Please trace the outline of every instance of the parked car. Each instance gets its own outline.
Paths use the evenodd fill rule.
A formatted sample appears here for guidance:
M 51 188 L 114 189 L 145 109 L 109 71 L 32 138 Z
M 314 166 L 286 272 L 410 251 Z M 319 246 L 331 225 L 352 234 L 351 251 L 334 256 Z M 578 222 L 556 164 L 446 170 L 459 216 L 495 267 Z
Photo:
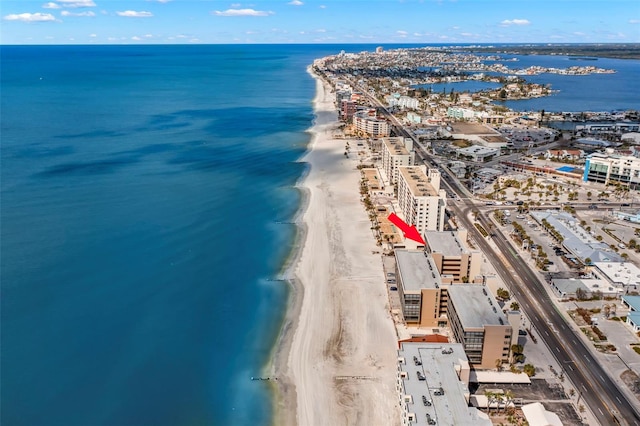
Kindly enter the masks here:
M 392 291 L 396 291 L 399 289 L 395 286 L 391 286 L 390 289 Z

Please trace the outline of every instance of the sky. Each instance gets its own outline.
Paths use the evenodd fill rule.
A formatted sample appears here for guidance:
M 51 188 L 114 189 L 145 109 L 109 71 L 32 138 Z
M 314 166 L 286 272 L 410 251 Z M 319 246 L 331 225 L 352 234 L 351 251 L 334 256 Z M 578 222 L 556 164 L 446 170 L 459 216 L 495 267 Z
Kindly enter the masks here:
M 0 0 L 0 44 L 150 44 L 325 43 L 589 43 L 640 42 L 640 1 L 636 0 L 300 0 L 237 2 L 214 0 L 56 0 L 50 1 Z

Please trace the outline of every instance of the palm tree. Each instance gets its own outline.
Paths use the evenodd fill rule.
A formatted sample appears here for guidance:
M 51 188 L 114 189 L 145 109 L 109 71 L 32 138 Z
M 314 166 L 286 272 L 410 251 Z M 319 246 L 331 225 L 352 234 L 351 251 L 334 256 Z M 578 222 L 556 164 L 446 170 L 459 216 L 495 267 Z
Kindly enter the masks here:
M 510 307 L 512 311 L 518 311 L 519 309 L 519 304 L 515 301 L 511 303 Z
M 504 396 L 505 404 L 504 410 L 506 411 L 509 406 L 509 405 L 513 404 L 514 395 L 512 391 L 510 390 L 506 390 L 503 395 Z
M 496 394 L 495 393 L 488 390 L 484 390 L 484 395 L 487 399 L 487 409 L 489 415 L 490 413 L 491 405 L 494 400 Z
M 499 372 L 501 371 L 503 362 L 502 359 L 499 358 L 495 360 L 496 371 L 497 370 Z

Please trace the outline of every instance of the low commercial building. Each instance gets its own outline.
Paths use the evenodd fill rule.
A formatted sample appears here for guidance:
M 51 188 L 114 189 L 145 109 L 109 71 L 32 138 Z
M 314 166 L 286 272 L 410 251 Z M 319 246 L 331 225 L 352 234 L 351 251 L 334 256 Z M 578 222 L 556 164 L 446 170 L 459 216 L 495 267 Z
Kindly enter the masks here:
M 620 291 L 626 293 L 633 291 L 638 291 L 640 288 L 640 268 L 630 262 L 592 262 L 596 269 L 594 273 L 598 274 L 608 281 L 609 285 L 615 287 Z
M 492 159 L 500 154 L 500 149 L 498 148 L 475 145 L 469 147 L 456 149 L 456 152 L 458 157 L 468 158 L 475 162 L 483 162 L 488 161 Z
M 389 181 L 394 184 L 397 183 L 398 177 L 398 167 L 414 166 L 415 154 L 413 150 L 413 140 L 409 138 L 397 137 L 388 137 L 386 138 L 382 138 L 382 168 L 385 172 Z
M 482 260 L 482 253 L 476 250 L 469 249 L 466 244 L 467 234 L 467 230 L 463 229 L 456 231 L 447 231 L 441 232 L 431 231 L 425 232 L 425 250 L 432 258 L 441 276 L 451 276 L 453 281 L 458 283 L 463 282 L 470 282 L 480 275 Z
M 448 287 L 448 298 L 447 315 L 452 334 L 457 343 L 461 343 L 470 362 L 475 368 L 486 369 L 495 368 L 498 359 L 504 364 L 509 363 L 511 345 L 517 341 L 518 329 L 520 321 L 520 315 L 515 313 L 507 318 L 489 290 L 484 285 L 456 285 Z
M 553 229 L 563 237 L 562 246 L 574 256 L 584 263 L 609 262 L 618 262 L 622 261 L 622 257 L 611 250 L 608 245 L 599 241 L 581 226 L 578 220 L 569 214 L 564 212 L 548 211 L 535 211 L 530 214 L 535 220 L 545 228 Z
M 435 169 L 426 170 L 425 166 L 415 167 L 398 167 L 398 201 L 406 223 L 414 225 L 421 235 L 428 231 L 443 231 L 445 219 L 446 197 L 446 192 L 440 188 L 441 173 Z
M 604 297 L 615 297 L 619 295 L 622 290 L 613 286 L 606 280 L 601 278 L 581 279 L 570 278 L 568 279 L 552 279 L 551 286 L 557 296 L 561 298 L 578 298 L 580 292 L 584 298 L 591 298 L 596 294 L 600 294 Z
M 633 156 L 621 156 L 606 154 L 595 153 L 588 156 L 586 160 L 583 181 L 585 181 L 608 184 L 612 184 L 619 183 L 625 185 L 634 190 L 640 189 L 640 159 Z
M 469 406 L 469 378 L 471 369 L 461 344 L 423 343 L 402 343 L 398 356 L 398 367 L 396 387 L 398 392 L 402 415 L 402 425 L 460 425 L 491 426 L 491 422 L 487 415 L 475 408 Z

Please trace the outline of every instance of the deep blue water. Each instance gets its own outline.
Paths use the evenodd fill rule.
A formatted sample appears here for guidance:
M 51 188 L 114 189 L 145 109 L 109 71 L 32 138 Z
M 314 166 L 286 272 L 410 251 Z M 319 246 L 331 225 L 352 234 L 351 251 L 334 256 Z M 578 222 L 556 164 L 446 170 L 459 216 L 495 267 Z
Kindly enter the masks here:
M 278 276 L 296 232 L 293 226 L 276 223 L 290 220 L 299 207 L 299 195 L 293 187 L 306 167 L 297 161 L 305 151 L 313 118 L 312 103 L 316 85 L 304 69 L 315 58 L 341 51 L 335 46 L 303 46 L 3 47 L 2 51 L 1 147 L 2 425 L 125 425 L 268 424 L 272 415 L 268 386 L 248 379 L 259 375 L 270 355 L 286 306 L 288 289 L 285 283 L 269 280 Z

